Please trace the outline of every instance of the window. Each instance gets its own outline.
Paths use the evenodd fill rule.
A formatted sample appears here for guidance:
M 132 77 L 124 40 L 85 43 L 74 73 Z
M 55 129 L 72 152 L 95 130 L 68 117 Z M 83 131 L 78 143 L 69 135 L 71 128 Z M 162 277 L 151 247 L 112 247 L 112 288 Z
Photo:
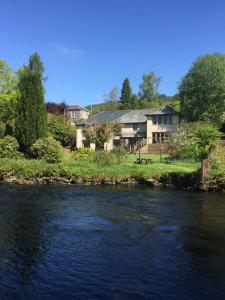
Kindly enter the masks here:
M 152 117 L 152 120 L 153 124 L 157 125 L 156 124 L 162 125 L 173 124 L 173 122 L 174 120 L 172 115 L 156 115 Z
M 153 144 L 164 143 L 168 142 L 168 137 L 169 139 L 170 133 L 168 132 L 153 132 L 152 134 Z
M 134 123 L 133 126 L 133 130 L 136 131 L 140 130 L 140 125 L 138 123 Z

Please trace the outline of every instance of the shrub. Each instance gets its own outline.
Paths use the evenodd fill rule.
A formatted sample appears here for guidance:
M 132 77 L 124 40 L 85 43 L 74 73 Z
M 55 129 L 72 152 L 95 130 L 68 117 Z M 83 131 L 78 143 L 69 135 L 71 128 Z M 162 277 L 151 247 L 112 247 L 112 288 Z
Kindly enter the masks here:
M 24 156 L 17 150 L 19 149 L 19 145 L 17 141 L 14 137 L 10 136 L 5 136 L 4 138 L 0 139 L 0 157 L 3 158 L 21 158 Z
M 64 146 L 68 146 L 75 135 L 75 128 L 65 122 L 63 117 L 61 116 L 57 116 L 52 114 L 48 114 L 48 129 L 49 131 L 52 135 L 54 139 L 58 141 Z
M 115 148 L 111 151 L 112 156 L 113 154 L 115 158 L 115 159 L 119 165 L 123 160 L 125 160 L 127 157 L 127 152 L 125 148 L 121 147 L 117 147 Z
M 172 136 L 168 146 L 168 150 L 171 158 L 176 159 L 191 159 L 195 158 L 202 159 L 206 158 L 209 155 L 212 145 L 218 144 L 221 133 L 217 129 L 217 128 L 210 124 L 203 122 L 197 122 L 195 123 L 183 123 L 178 131 Z
M 217 145 L 214 150 L 210 153 L 209 158 L 209 162 L 212 169 L 220 169 L 225 168 L 225 148 L 222 147 L 222 145 Z
M 94 157 L 94 162 L 100 167 L 110 166 L 114 164 L 115 162 L 115 157 L 112 153 L 104 151 L 105 150 L 98 150 L 100 151 L 96 151 Z
M 4 123 L 0 121 L 0 138 L 3 138 L 5 133 L 5 124 Z
M 85 160 L 92 161 L 94 157 L 95 151 L 93 149 L 89 148 L 82 148 L 78 149 L 76 152 L 75 151 L 73 155 L 74 159 L 79 160 Z
M 52 163 L 57 163 L 61 161 L 63 157 L 63 150 L 59 142 L 54 139 L 55 138 L 49 137 L 47 138 L 43 138 L 39 139 L 35 142 L 31 148 L 31 153 L 33 157 L 39 159 L 43 159 L 47 162 Z

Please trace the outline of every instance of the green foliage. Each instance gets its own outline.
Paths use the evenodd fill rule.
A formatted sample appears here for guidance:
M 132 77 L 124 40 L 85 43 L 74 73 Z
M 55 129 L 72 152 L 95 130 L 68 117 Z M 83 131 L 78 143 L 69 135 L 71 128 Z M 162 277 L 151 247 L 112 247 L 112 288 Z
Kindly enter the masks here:
M 16 89 L 17 76 L 7 64 L 4 60 L 0 60 L 0 120 L 4 122 L 6 124 L 11 124 L 14 122 L 15 114 L 16 101 L 18 93 Z
M 111 166 L 115 163 L 114 159 L 114 155 L 109 152 L 102 150 L 98 150 L 97 152 L 96 150 L 94 157 L 94 162 L 98 165 L 96 166 L 102 167 Z
M 125 148 L 121 147 L 117 147 L 113 149 L 110 153 L 114 156 L 117 163 L 119 164 L 127 158 L 127 150 Z
M 196 146 L 193 140 L 192 132 L 190 124 L 184 123 L 183 122 L 177 132 L 172 135 L 169 141 L 168 147 L 168 151 L 171 158 L 174 159 L 192 159 L 197 158 L 197 151 Z
M 85 139 L 85 141 L 84 142 L 86 147 L 90 147 L 90 146 L 91 143 L 95 143 L 96 139 L 96 132 L 94 127 L 92 126 L 87 126 L 89 125 L 85 126 L 82 130 L 82 133 Z
M 0 121 L 0 138 L 4 137 L 5 131 L 5 124 L 4 123 Z
M 106 143 L 113 135 L 114 134 L 113 129 L 111 124 L 107 122 L 104 123 L 100 125 L 95 128 L 96 134 L 95 141 L 96 145 L 96 149 L 104 149 L 104 143 Z
M 18 151 L 19 147 L 19 145 L 17 141 L 14 137 L 10 136 L 5 136 L 5 137 L 0 139 L 0 157 L 3 158 L 11 158 L 15 159 L 16 158 L 20 158 L 24 156 Z
M 209 159 L 210 167 L 213 169 L 225 169 L 225 148 L 221 146 L 223 145 L 218 144 L 214 149 L 209 155 L 208 161 Z
M 209 121 L 218 126 L 220 126 L 223 120 L 225 109 L 225 54 L 213 54 L 211 55 L 206 55 L 198 58 L 193 64 L 188 72 L 180 83 L 179 90 L 181 101 L 181 113 L 185 120 L 193 122 L 201 120 L 205 121 Z
M 140 95 L 139 93 L 140 99 L 143 103 L 143 104 L 146 102 L 153 102 L 158 100 L 158 87 L 160 83 L 161 79 L 161 78 L 156 76 L 154 72 L 150 72 L 148 73 L 143 75 L 142 79 L 142 83 L 140 85 Z
M 42 83 L 41 62 L 39 62 L 40 66 L 38 67 L 37 57 L 31 56 L 29 63 L 29 65 L 20 70 L 19 74 L 18 89 L 20 93 L 18 100 L 16 119 L 16 136 L 20 145 L 21 150 L 28 153 L 30 147 L 34 144 L 37 139 L 45 137 L 47 132 L 47 115 L 44 102 L 44 89 Z
M 75 135 L 75 128 L 69 124 L 66 123 L 63 117 L 64 116 L 59 116 L 51 114 L 48 114 L 48 131 L 52 134 L 53 138 L 60 142 L 63 146 L 68 146 Z
M 180 127 L 178 131 L 174 133 L 170 140 L 168 147 L 169 154 L 172 159 L 202 159 L 208 156 L 213 145 L 218 144 L 221 133 L 212 124 L 201 122 L 197 122 L 195 123 L 183 123 Z
M 78 150 L 74 152 L 73 156 L 75 160 L 79 160 L 92 161 L 94 157 L 95 151 L 93 149 L 89 148 L 82 148 L 78 149 Z
M 209 123 L 201 122 L 195 122 L 197 123 L 193 123 L 191 129 L 192 129 L 192 133 L 194 144 L 195 144 L 201 159 L 206 158 L 209 154 L 212 147 L 218 143 L 221 136 L 221 134 L 216 127 Z
M 122 109 L 130 109 L 135 108 L 135 99 L 132 95 L 132 91 L 130 85 L 129 79 L 127 78 L 126 77 L 123 83 L 121 91 L 121 95 L 120 99 L 121 101 Z
M 52 137 L 49 137 L 45 138 L 41 138 L 36 141 L 32 146 L 30 150 L 32 154 L 33 157 L 37 159 L 43 159 L 47 162 L 52 163 L 57 163 L 61 161 L 63 157 L 63 149 L 59 142 L 52 138 Z

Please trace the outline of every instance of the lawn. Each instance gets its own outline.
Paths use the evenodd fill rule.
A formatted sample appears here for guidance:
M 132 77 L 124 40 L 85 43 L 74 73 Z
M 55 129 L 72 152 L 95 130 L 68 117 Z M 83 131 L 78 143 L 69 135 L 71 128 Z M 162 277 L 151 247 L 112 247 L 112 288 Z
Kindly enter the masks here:
M 15 176 L 18 178 L 24 178 L 28 179 L 33 177 L 50 176 L 54 175 L 75 176 L 88 180 L 92 179 L 95 175 L 103 174 L 113 179 L 118 179 L 120 180 L 127 177 L 148 178 L 154 176 L 158 176 L 163 174 L 172 172 L 183 173 L 192 173 L 199 169 L 201 163 L 190 161 L 177 161 L 165 162 L 165 155 L 160 162 L 160 155 L 140 155 L 144 158 L 151 158 L 154 162 L 149 165 L 138 165 L 134 163 L 138 155 L 129 154 L 125 160 L 121 164 L 117 164 L 105 167 L 100 167 L 93 162 L 86 160 L 76 160 L 73 158 L 73 154 L 65 154 L 62 162 L 58 164 L 49 164 L 42 160 L 32 160 L 24 159 L 20 160 L 6 159 L 0 159 L 0 177 L 3 178 L 6 176 Z

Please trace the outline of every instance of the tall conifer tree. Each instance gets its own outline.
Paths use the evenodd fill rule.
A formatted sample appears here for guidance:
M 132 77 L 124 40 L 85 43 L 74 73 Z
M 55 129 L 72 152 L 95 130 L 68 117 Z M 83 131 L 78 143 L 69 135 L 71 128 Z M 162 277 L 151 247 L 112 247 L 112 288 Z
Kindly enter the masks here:
M 125 79 L 122 86 L 121 92 L 121 96 L 120 98 L 123 110 L 124 109 L 128 109 L 133 108 L 132 105 L 133 101 L 132 96 L 132 91 L 130 85 L 129 79 L 127 78 L 125 78 Z
M 18 88 L 19 93 L 17 109 L 16 122 L 16 135 L 22 151 L 29 154 L 29 148 L 34 144 L 36 140 L 45 136 L 47 131 L 47 115 L 45 107 L 44 100 L 43 76 L 44 68 L 39 56 L 36 52 L 35 54 L 31 56 L 29 61 L 29 65 L 22 68 L 19 73 Z

